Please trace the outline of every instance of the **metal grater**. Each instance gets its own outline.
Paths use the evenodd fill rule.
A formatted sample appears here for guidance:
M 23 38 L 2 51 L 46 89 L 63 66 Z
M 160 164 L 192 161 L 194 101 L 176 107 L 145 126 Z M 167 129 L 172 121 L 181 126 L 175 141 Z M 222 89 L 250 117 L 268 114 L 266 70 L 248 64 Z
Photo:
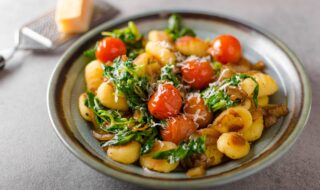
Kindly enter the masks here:
M 45 51 L 52 51 L 56 49 L 65 43 L 81 35 L 79 34 L 67 35 L 59 32 L 55 20 L 55 10 L 50 12 L 21 27 L 22 28 L 18 31 L 16 40 L 15 47 L 8 49 L 0 51 L 0 68 L 3 68 L 6 60 L 10 59 L 13 55 L 15 51 L 20 50 Z M 95 0 L 94 12 L 92 18 L 90 29 L 116 16 L 119 12 L 118 10 L 109 4 L 104 1 L 100 0 Z

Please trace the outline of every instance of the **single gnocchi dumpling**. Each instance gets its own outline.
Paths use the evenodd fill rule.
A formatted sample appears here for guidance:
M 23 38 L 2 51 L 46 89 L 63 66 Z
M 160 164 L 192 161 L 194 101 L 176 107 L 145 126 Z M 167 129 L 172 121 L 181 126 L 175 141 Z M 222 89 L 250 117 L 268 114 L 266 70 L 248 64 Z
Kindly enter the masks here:
M 126 97 L 125 96 L 121 96 L 116 93 L 116 89 L 115 88 L 111 82 L 103 82 L 99 87 L 97 90 L 97 97 L 101 104 L 106 107 L 109 108 L 118 110 L 122 111 L 126 111 L 128 110 L 128 106 Z
M 86 93 L 82 93 L 79 97 L 78 108 L 79 106 L 80 113 L 83 118 L 88 121 L 92 121 L 92 114 L 93 114 L 91 110 L 85 105 L 85 100 L 86 102 L 87 97 Z
M 157 60 L 153 58 L 153 57 L 146 53 L 143 53 L 136 57 L 133 62 L 136 66 L 136 69 L 138 76 L 146 76 L 146 75 L 150 77 L 158 76 L 160 72 L 161 67 Z
M 252 114 L 253 116 L 253 122 L 251 126 L 242 132 L 243 137 L 247 140 L 249 141 L 253 141 L 258 140 L 261 136 L 264 128 L 263 117 L 262 112 L 260 111 L 256 111 Z
M 241 107 L 242 106 L 248 110 L 251 108 L 251 104 L 252 104 L 251 100 L 247 98 L 248 99 L 244 99 L 246 100 L 242 103 Z
M 258 106 L 263 107 L 268 105 L 269 103 L 269 97 L 267 96 L 261 96 L 263 97 L 258 97 Z
M 159 60 L 161 65 L 163 66 L 167 64 L 174 64 L 176 59 L 176 57 L 173 51 L 171 46 L 168 42 L 164 41 L 149 41 L 146 45 L 146 52 Z
M 205 128 L 198 130 L 196 134 L 199 136 L 205 136 L 206 138 L 206 144 L 209 145 L 214 145 L 216 144 L 219 137 L 220 137 L 221 133 L 218 131 L 213 127 L 209 127 Z
M 257 72 L 252 75 L 255 79 L 259 85 L 259 90 L 258 97 L 268 96 L 273 94 L 278 90 L 278 86 L 276 82 L 271 76 L 260 72 Z M 254 88 L 256 87 L 256 83 L 252 80 L 253 79 L 247 78 L 240 83 L 240 87 L 250 96 L 254 95 L 253 94 Z
M 221 133 L 234 132 L 240 132 L 245 130 L 251 126 L 252 124 L 252 118 L 251 114 L 246 108 L 241 106 L 237 106 L 237 107 L 228 108 L 228 109 L 224 111 L 214 120 L 213 125 L 217 131 Z
M 207 158 L 207 165 L 210 166 L 214 166 L 220 164 L 222 161 L 222 159 L 224 155 L 223 153 L 219 151 L 216 144 L 212 145 L 207 145 L 206 148 L 205 154 Z
M 168 141 L 156 141 L 154 145 L 154 146 L 150 152 L 140 157 L 140 163 L 142 167 L 152 170 L 160 172 L 167 173 L 173 171 L 179 164 L 179 162 L 174 163 L 170 163 L 166 160 L 153 159 L 152 157 L 154 153 L 158 152 L 159 151 L 164 151 L 172 149 L 174 149 L 177 147 L 176 144 L 173 143 Z
M 223 153 L 228 157 L 232 159 L 238 159 L 242 158 L 248 154 L 250 150 L 250 146 L 247 140 L 246 140 L 239 134 L 235 132 L 228 132 L 230 133 L 225 133 L 220 136 L 217 142 L 217 147 L 219 151 Z
M 172 40 L 170 36 L 164 31 L 153 30 L 149 32 L 148 35 L 148 40 L 151 41 L 165 41 L 169 43 L 172 43 Z
M 91 62 L 85 67 L 85 79 L 87 87 L 88 90 L 94 92 L 95 92 L 103 81 L 103 73 L 102 62 L 98 61 L 99 60 L 95 60 Z
M 131 164 L 135 162 L 139 159 L 141 146 L 140 143 L 136 142 L 137 141 L 132 141 L 132 142 L 122 145 L 117 145 L 109 146 L 107 150 L 107 155 L 113 160 L 122 163 L 127 164 Z
M 196 37 L 187 36 L 183 36 L 185 37 L 178 38 L 175 43 L 175 45 L 176 49 L 182 53 L 182 54 L 190 56 L 191 55 L 195 55 L 201 57 L 208 55 L 208 52 L 209 44 L 201 39 Z
M 259 92 L 258 97 L 267 96 L 274 94 L 278 89 L 278 86 L 275 80 L 269 75 L 261 73 L 256 73 L 252 76 L 255 78 L 259 85 Z

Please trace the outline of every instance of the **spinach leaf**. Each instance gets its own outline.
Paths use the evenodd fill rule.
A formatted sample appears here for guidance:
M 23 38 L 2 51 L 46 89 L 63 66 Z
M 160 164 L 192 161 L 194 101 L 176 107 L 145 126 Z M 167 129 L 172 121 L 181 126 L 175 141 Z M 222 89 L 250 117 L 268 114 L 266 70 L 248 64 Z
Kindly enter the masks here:
M 134 139 L 135 135 L 135 134 L 130 131 L 127 127 L 122 130 L 118 131 L 112 139 L 106 142 L 101 145 L 103 147 L 113 145 L 120 145 L 125 144 L 130 142 Z
M 223 110 L 237 105 L 241 102 L 237 99 L 235 100 L 231 100 L 230 96 L 226 93 L 225 88 L 228 86 L 234 86 L 238 87 L 241 81 L 248 78 L 252 79 L 256 84 L 256 86 L 253 93 L 253 99 L 256 106 L 258 106 L 258 100 L 259 86 L 256 80 L 252 77 L 248 75 L 244 74 L 238 74 L 234 75 L 228 79 L 224 80 L 221 84 L 208 86 L 208 88 L 201 92 L 201 96 L 202 96 L 204 100 L 206 105 L 213 111 Z
M 118 91 L 126 96 L 129 107 L 134 110 L 141 109 L 141 107 L 145 106 L 145 102 L 147 101 L 148 97 L 148 93 L 149 83 L 147 78 L 138 76 L 133 63 L 132 58 L 125 61 L 119 57 L 114 60 L 113 66 L 104 66 L 104 76 L 111 80 L 116 87 Z
M 205 142 L 205 137 L 203 136 L 198 138 L 190 140 L 189 142 L 180 144 L 176 149 L 173 149 L 165 151 L 160 151 L 153 154 L 153 158 L 156 159 L 165 159 L 170 163 L 174 163 L 184 159 L 192 155 L 193 154 L 200 154 L 204 153 L 206 149 Z
M 113 138 L 109 141 L 102 143 L 102 146 L 117 145 L 125 144 L 133 141 L 137 141 L 142 143 L 141 154 L 144 154 L 150 151 L 153 147 L 158 131 L 156 127 L 158 124 L 154 122 L 152 117 L 148 114 L 147 110 L 141 107 L 139 111 L 141 112 L 141 117 L 137 119 L 133 118 L 134 117 L 128 118 L 123 117 L 121 113 L 117 111 L 113 110 L 108 110 L 103 107 L 99 102 L 92 92 L 87 92 L 87 97 L 86 104 L 94 113 L 96 122 L 102 130 L 106 132 L 115 134 Z M 139 126 L 143 126 L 148 124 L 150 127 L 144 130 L 138 130 L 134 131 L 129 127 L 135 126 L 135 128 L 139 128 Z
M 132 131 L 130 128 L 126 127 L 121 130 L 117 131 L 112 139 L 106 142 L 104 142 L 101 146 L 103 147 L 113 145 L 120 145 L 128 143 L 132 141 L 136 141 L 142 143 L 143 145 L 141 150 L 141 154 L 144 154 L 151 150 L 154 144 L 154 142 L 155 138 L 158 133 L 157 129 L 154 127 L 150 127 L 147 129 L 140 131 Z
M 92 92 L 87 92 L 87 97 L 86 105 L 94 112 L 95 120 L 96 122 L 103 131 L 108 132 L 116 132 L 130 125 L 136 124 L 138 122 L 131 118 L 126 118 L 121 115 L 121 113 L 115 110 L 108 110 L 103 107 L 100 103 L 98 99 L 96 98 Z
M 151 128 L 153 129 L 151 134 L 148 136 L 146 140 L 142 146 L 141 151 L 141 155 L 148 153 L 153 147 L 155 143 L 156 137 L 158 135 L 158 131 L 156 127 Z
M 172 64 L 168 64 L 161 68 L 160 80 L 165 80 L 171 82 L 177 87 L 180 83 L 180 79 L 174 74 L 174 70 L 175 66 Z
M 174 14 L 170 16 L 168 20 L 168 26 L 166 30 L 165 30 L 170 36 L 173 40 L 175 40 L 180 37 L 185 36 L 196 36 L 195 32 L 191 29 L 183 26 L 182 24 L 182 20 L 181 16 L 177 14 Z
M 96 59 L 96 54 L 95 56 L 96 48 L 92 48 L 87 50 L 82 54 L 92 60 Z

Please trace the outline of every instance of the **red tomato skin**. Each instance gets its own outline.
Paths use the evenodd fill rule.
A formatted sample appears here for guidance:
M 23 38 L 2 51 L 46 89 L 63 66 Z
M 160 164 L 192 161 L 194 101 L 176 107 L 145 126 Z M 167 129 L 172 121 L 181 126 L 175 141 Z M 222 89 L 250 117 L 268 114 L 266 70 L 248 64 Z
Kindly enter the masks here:
M 160 119 L 165 119 L 171 116 L 174 116 L 178 114 L 181 108 L 182 104 L 182 98 L 180 93 L 179 90 L 172 85 L 170 84 L 160 84 L 157 89 L 157 90 L 150 98 L 148 102 L 148 109 L 152 116 L 153 115 L 155 118 Z
M 224 64 L 231 63 L 237 63 L 240 59 L 242 55 L 242 50 L 241 45 L 238 39 L 231 35 L 222 35 L 216 38 L 215 38 L 210 47 L 209 52 L 214 59 Z
M 200 94 L 196 94 L 192 95 L 187 98 L 183 108 L 183 111 L 186 116 L 187 117 L 193 120 L 198 126 L 198 128 L 202 128 L 206 127 L 211 123 L 213 119 L 213 115 L 212 112 L 210 112 L 208 108 L 205 104 L 204 100 L 201 98 Z
M 121 40 L 117 38 L 107 37 L 98 42 L 98 45 L 96 51 L 96 58 L 104 63 L 111 61 L 112 61 L 119 56 L 127 54 L 126 53 L 126 47 L 122 40 Z
M 210 63 L 197 60 L 193 60 L 186 62 L 184 66 L 182 68 L 182 77 L 183 81 L 184 81 L 193 88 L 196 89 L 202 89 L 206 87 L 213 81 L 214 77 L 214 71 Z
M 169 141 L 174 143 L 178 145 L 179 144 L 183 141 L 188 139 L 190 135 L 192 135 L 196 130 L 197 129 L 195 124 L 192 120 L 188 118 L 183 115 L 176 115 L 178 116 L 168 118 L 167 121 L 167 126 L 163 129 L 161 131 L 161 136 L 164 141 Z

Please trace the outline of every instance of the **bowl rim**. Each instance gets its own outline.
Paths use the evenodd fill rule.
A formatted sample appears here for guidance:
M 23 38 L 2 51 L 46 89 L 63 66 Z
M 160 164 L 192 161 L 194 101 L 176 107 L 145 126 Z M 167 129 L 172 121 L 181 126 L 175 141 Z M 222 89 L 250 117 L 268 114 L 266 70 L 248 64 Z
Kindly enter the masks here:
M 150 187 L 165 188 L 182 187 L 186 188 L 215 186 L 224 184 L 238 180 L 253 174 L 272 164 L 272 163 L 285 154 L 294 143 L 302 132 L 308 120 L 311 108 L 312 96 L 310 83 L 308 77 L 302 64 L 295 54 L 280 40 L 272 34 L 268 32 L 260 27 L 242 20 L 221 14 L 212 13 L 207 11 L 176 9 L 167 9 L 163 10 L 150 11 L 108 21 L 91 30 L 78 39 L 62 56 L 55 67 L 48 84 L 47 95 L 47 106 L 50 119 L 53 127 L 56 133 L 59 138 L 67 148 L 72 153 L 85 164 L 106 175 L 128 182 Z M 280 48 L 286 54 L 293 64 L 299 76 L 302 86 L 301 90 L 303 99 L 302 104 L 301 114 L 296 124 L 296 126 L 285 141 L 277 148 L 259 162 L 254 163 L 240 172 L 233 173 L 233 175 L 222 176 L 222 179 L 216 180 L 213 183 L 213 178 L 191 178 L 187 180 L 180 181 L 176 179 L 166 181 L 152 178 L 117 170 L 115 168 L 102 167 L 103 162 L 94 156 L 87 153 L 83 145 L 65 131 L 62 123 L 58 122 L 58 117 L 55 99 L 56 93 L 56 89 L 58 85 L 58 77 L 61 73 L 66 62 L 72 55 L 75 49 L 78 49 L 82 44 L 96 36 L 96 33 L 102 29 L 111 27 L 116 24 L 125 22 L 129 20 L 134 20 L 140 18 L 170 13 L 191 14 L 213 17 L 236 23 L 256 31 L 270 40 Z

